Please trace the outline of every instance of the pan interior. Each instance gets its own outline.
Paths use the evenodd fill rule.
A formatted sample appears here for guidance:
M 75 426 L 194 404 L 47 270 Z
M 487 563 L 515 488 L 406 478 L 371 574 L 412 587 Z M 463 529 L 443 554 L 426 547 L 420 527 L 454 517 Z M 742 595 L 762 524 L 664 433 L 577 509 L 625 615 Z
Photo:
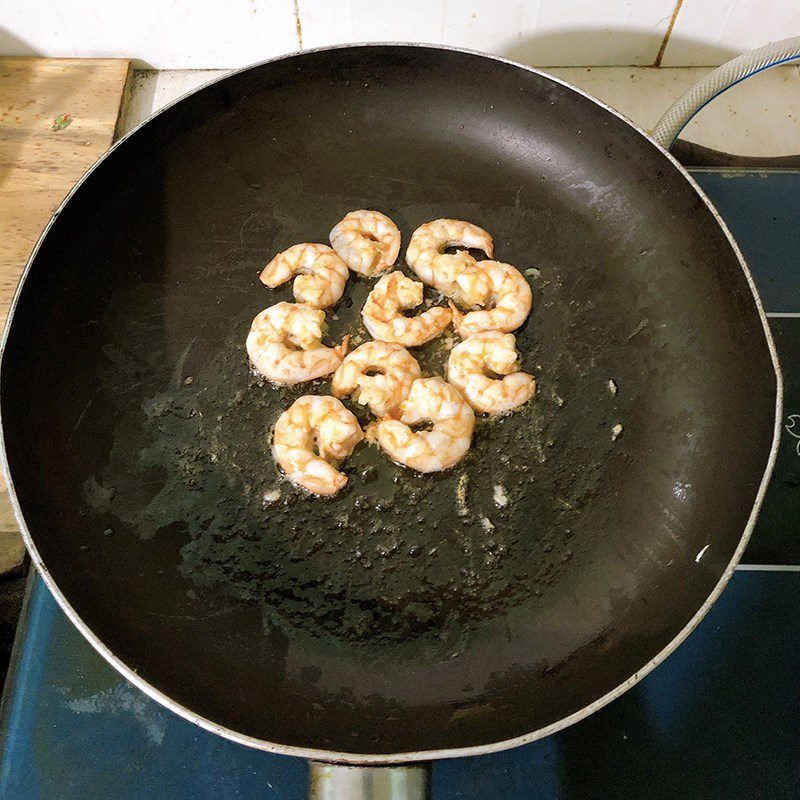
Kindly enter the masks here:
M 621 684 L 668 645 L 710 594 L 740 541 L 765 468 L 772 439 L 775 379 L 758 313 L 739 261 L 711 213 L 680 172 L 635 130 L 591 101 L 542 75 L 474 55 L 428 48 L 375 46 L 305 54 L 247 70 L 196 93 L 151 121 L 104 160 L 69 201 L 40 247 L 20 296 L 2 362 L 2 416 L 11 475 L 32 540 L 64 598 L 117 658 L 178 704 L 239 734 L 280 745 L 367 755 L 462 748 L 523 735 L 573 714 Z M 517 335 L 523 368 L 538 378 L 537 400 L 511 417 L 479 421 L 471 453 L 450 472 L 430 476 L 412 474 L 365 445 L 346 463 L 349 485 L 335 500 L 311 499 L 278 478 L 267 435 L 279 413 L 303 393 L 329 393 L 328 381 L 279 390 L 249 374 L 243 339 L 256 312 L 292 293 L 264 290 L 256 276 L 271 255 L 299 241 L 325 241 L 333 224 L 354 208 L 378 208 L 399 224 L 405 245 L 419 223 L 444 216 L 471 220 L 494 234 L 496 257 L 523 269 L 534 291 L 534 311 Z M 372 283 L 351 279 L 344 299 L 329 316 L 329 342 L 347 333 L 366 339 L 358 314 Z M 442 375 L 448 341 L 441 339 L 416 353 L 426 373 Z

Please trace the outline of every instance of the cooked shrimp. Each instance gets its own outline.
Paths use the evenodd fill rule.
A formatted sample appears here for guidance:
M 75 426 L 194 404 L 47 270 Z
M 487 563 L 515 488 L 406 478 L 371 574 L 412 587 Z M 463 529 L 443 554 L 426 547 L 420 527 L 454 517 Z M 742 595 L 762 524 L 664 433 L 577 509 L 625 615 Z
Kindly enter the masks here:
M 415 379 L 408 397 L 388 416 L 369 427 L 368 435 L 372 436 L 394 461 L 421 472 L 433 472 L 448 469 L 464 456 L 470 448 L 475 419 L 474 413 L 457 388 L 438 377 Z M 427 421 L 433 424 L 432 429 L 415 431 L 408 427 Z
M 427 284 L 433 286 L 447 296 L 454 297 L 464 305 L 479 305 L 482 298 L 469 294 L 465 285 L 459 285 L 457 278 L 466 270 L 470 270 L 477 262 L 465 249 L 453 254 L 442 253 L 448 247 L 482 249 L 490 259 L 493 254 L 493 239 L 487 231 L 469 222 L 447 219 L 439 219 L 423 224 L 412 235 L 406 254 L 406 261 L 414 272 Z M 481 274 L 472 271 L 474 278 L 479 279 Z
M 532 304 L 532 293 L 529 285 L 522 273 L 513 266 L 495 261 L 483 261 L 478 265 L 490 279 L 491 291 L 481 304 L 493 307 L 462 314 L 451 301 L 455 328 L 464 339 L 481 331 L 494 330 L 504 332 L 510 332 L 518 328 L 525 320 L 530 312 Z
M 316 396 L 306 395 L 298 399 L 280 416 L 275 425 L 272 447 L 273 457 L 291 482 L 316 495 L 335 495 L 349 480 L 336 467 L 342 460 L 349 456 L 364 435 L 355 416 L 338 399 L 328 396 Z
M 473 335 L 456 345 L 450 353 L 447 368 L 447 379 L 460 390 L 475 411 L 494 415 L 508 412 L 527 402 L 535 394 L 536 384 L 532 376 L 519 370 L 514 334 L 496 331 L 486 331 Z M 502 378 L 496 378 L 488 375 L 489 370 Z
M 400 344 L 409 347 L 419 346 L 437 337 L 450 323 L 453 314 L 449 309 L 437 306 L 430 308 L 415 317 L 407 317 L 402 314 L 402 310 L 414 308 L 423 302 L 423 284 L 412 280 L 399 271 L 395 271 L 381 278 L 370 293 L 362 309 L 362 316 L 369 333 L 376 339 Z
M 356 402 L 369 408 L 372 413 L 379 417 L 384 416 L 408 396 L 413 381 L 421 376 L 421 370 L 415 358 L 400 344 L 378 341 L 371 341 L 363 344 L 348 354 L 334 374 L 332 382 L 332 394 L 339 398 L 351 395 Z
M 349 273 L 347 266 L 337 254 L 327 245 L 312 243 L 296 244 L 280 253 L 271 260 L 260 274 L 260 281 L 270 288 L 276 288 L 296 276 L 293 286 L 293 294 L 298 303 L 305 303 L 323 309 L 335 305 L 342 296 Z
M 321 343 L 325 314 L 322 310 L 303 304 L 281 302 L 259 313 L 253 321 L 246 343 L 247 351 L 254 369 L 275 383 L 292 384 L 308 381 L 330 374 L 339 366 L 347 351 L 347 336 L 341 346 L 330 348 Z
M 366 277 L 373 277 L 385 271 L 394 264 L 399 254 L 401 239 L 400 231 L 391 219 L 379 212 L 370 210 L 359 210 L 348 213 L 331 231 L 330 238 L 332 247 L 352 271 Z

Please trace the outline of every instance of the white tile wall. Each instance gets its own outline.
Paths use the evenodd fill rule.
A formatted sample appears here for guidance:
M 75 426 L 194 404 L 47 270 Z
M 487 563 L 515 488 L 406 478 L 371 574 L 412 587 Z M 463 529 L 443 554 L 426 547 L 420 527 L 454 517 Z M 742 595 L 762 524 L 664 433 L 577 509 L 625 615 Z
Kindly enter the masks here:
M 297 49 L 296 19 L 293 0 L 65 0 L 0 0 L 0 54 L 75 57 L 122 56 L 158 68 L 237 67 Z
M 507 56 L 536 65 L 652 65 L 656 59 L 679 0 L 127 0 L 0 0 L 0 54 L 68 56 L 125 56 L 156 68 L 233 68 L 298 49 L 338 43 L 372 41 L 421 41 L 473 48 Z M 800 0 L 683 0 L 664 54 L 664 65 L 717 64 L 740 51 L 776 39 L 800 34 Z
M 303 46 L 312 47 L 345 42 L 384 41 L 419 41 L 465 47 L 500 54 L 535 65 L 580 64 L 652 64 L 663 40 L 676 0 L 502 0 L 328 0 L 298 0 Z
M 800 35 L 800 0 L 685 0 L 679 12 L 662 61 L 663 66 L 718 64 L 737 54 L 760 46 L 769 42 Z
M 429 43 L 439 41 L 442 21 L 441 0 L 397 0 L 393 3 L 377 0 L 298 0 L 299 21 L 304 49 L 351 42 L 380 41 L 420 41 Z
M 675 6 L 675 0 L 568 0 L 557 2 L 542 0 L 541 7 L 534 24 L 529 31 L 519 33 L 510 54 L 518 60 L 535 65 L 652 65 L 657 56 Z

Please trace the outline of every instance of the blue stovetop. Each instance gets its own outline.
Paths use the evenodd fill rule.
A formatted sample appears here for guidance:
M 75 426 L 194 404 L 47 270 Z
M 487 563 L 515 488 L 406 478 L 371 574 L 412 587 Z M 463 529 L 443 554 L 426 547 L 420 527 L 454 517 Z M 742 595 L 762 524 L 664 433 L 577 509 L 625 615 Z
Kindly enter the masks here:
M 800 798 L 800 570 L 800 454 L 800 439 L 786 432 L 762 515 L 741 568 L 702 624 L 676 652 L 637 686 L 593 716 L 552 737 L 512 751 L 433 765 L 434 800 L 477 798 L 481 800 L 625 798 Z M 39 578 L 32 580 L 0 713 L 0 800 L 134 800 L 175 799 L 300 800 L 306 793 L 307 767 L 302 760 L 254 751 L 204 731 L 163 708 L 118 676 L 89 646 L 62 613 Z M 696 171 L 695 176 L 716 203 L 747 256 L 768 312 L 786 376 L 785 425 L 800 408 L 800 172 Z

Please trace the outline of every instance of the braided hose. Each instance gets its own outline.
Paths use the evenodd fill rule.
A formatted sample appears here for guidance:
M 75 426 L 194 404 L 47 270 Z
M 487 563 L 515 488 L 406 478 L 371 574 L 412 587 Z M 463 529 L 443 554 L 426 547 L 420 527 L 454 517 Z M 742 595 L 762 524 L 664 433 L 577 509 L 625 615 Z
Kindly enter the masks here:
M 769 68 L 795 60 L 800 59 L 800 36 L 771 43 L 741 55 L 725 63 L 713 71 L 673 103 L 657 123 L 652 133 L 652 138 L 664 148 L 669 149 L 678 137 L 681 131 L 698 112 L 718 96 L 733 86 L 750 77 Z

